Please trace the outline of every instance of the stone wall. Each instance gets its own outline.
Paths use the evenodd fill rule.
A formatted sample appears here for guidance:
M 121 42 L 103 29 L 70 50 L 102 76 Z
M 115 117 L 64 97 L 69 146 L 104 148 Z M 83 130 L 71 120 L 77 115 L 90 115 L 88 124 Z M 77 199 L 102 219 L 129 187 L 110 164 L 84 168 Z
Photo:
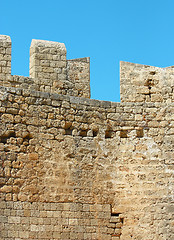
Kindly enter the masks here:
M 17 87 L 39 91 L 46 92 L 56 93 L 66 95 L 83 97 L 90 98 L 90 58 L 86 58 L 67 60 L 66 57 L 66 50 L 65 45 L 61 43 L 39 40 L 32 40 L 30 50 L 30 77 L 15 76 L 11 76 L 11 40 L 9 36 L 0 35 L 0 85 L 3 86 L 13 87 Z
M 174 118 L 172 68 L 167 70 L 172 75 L 168 80 L 168 88 L 163 96 L 163 101 L 158 101 L 158 98 L 144 99 L 136 102 L 132 100 L 119 103 L 101 101 L 80 97 L 58 94 L 53 91 L 45 92 L 47 88 L 40 91 L 39 79 L 14 76 L 10 79 L 16 79 L 16 83 L 12 80 L 0 87 L 0 115 L 1 119 L 0 138 L 0 164 L 1 230 L 1 239 L 15 240 L 24 239 L 66 239 L 141 240 L 172 240 L 174 232 L 174 210 L 173 206 L 174 198 L 174 172 L 173 165 L 174 157 L 173 153 L 174 143 Z M 76 86 L 72 91 L 79 89 L 81 84 L 87 83 L 89 78 L 88 59 L 67 60 L 67 80 Z M 125 73 L 127 68 L 130 64 L 125 62 Z M 131 78 L 127 77 L 128 85 Z M 79 90 L 79 96 L 84 96 Z M 142 66 L 144 72 L 146 67 Z
M 144 65 L 125 62 L 120 62 L 120 68 L 121 100 L 123 102 L 162 102 L 167 101 L 165 102 L 170 102 L 174 100 L 173 88 L 174 84 L 174 67 L 161 68 L 150 66 Z
M 0 36 L 0 82 L 5 84 L 6 82 L 7 84 L 9 79 L 10 81 L 11 73 L 11 40 L 9 36 L 1 35 Z
M 111 216 L 110 211 L 110 205 L 106 204 L 92 204 L 70 203 L 54 203 L 22 202 L 17 202 L 10 201 L 6 202 L 1 202 L 1 209 L 3 216 L 1 220 L 3 224 L 4 228 L 1 229 L 1 236 L 4 239 L 107 239 L 111 239 L 111 233 L 114 239 L 119 239 L 120 233 L 121 235 L 122 219 L 118 216 Z
M 40 40 L 32 40 L 30 51 L 30 77 L 36 79 L 35 81 L 39 86 L 39 91 L 49 92 L 53 92 L 66 95 L 66 94 L 76 96 L 85 97 L 90 98 L 90 88 L 89 83 L 90 85 L 89 66 L 89 58 L 76 59 L 72 60 L 66 60 L 66 49 L 64 44 L 62 43 L 53 42 Z
M 69 82 L 71 82 L 73 86 L 73 89 L 70 90 L 75 91 L 76 91 L 76 93 L 72 95 L 76 96 L 88 98 L 90 98 L 90 59 L 88 58 L 83 58 L 79 59 L 67 60 L 67 73 Z M 69 95 L 71 95 L 70 93 Z

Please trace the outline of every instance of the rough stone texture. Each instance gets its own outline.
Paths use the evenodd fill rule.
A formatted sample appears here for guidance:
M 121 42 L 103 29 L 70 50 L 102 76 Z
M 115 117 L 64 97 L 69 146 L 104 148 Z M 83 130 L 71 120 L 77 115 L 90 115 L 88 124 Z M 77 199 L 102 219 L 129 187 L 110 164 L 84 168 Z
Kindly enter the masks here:
M 89 57 L 87 58 L 75 59 L 67 61 L 67 73 L 69 82 L 71 82 L 73 86 L 73 89 L 70 90 L 74 92 L 75 93 L 70 95 L 72 95 L 81 97 L 90 98 L 90 61 Z
M 173 92 L 174 82 L 174 67 L 161 68 L 150 66 L 144 65 L 125 62 L 120 62 L 120 72 L 121 94 L 121 101 L 124 102 L 165 102 L 163 101 L 171 102 L 174 98 Z
M 66 94 L 74 96 L 86 97 L 89 98 L 90 96 L 90 89 L 89 58 L 76 59 L 70 60 L 66 60 L 66 49 L 64 44 L 62 43 L 53 42 L 40 40 L 32 40 L 30 51 L 30 77 L 34 79 L 35 84 L 39 89 L 41 91 L 48 92 L 52 92 L 62 94 Z
M 46 93 L 46 87 L 41 91 L 39 79 L 12 76 L 12 80 L 0 87 L 0 117 L 1 121 L 0 136 L 0 213 L 1 239 L 13 240 L 26 239 L 67 239 L 138 240 L 172 240 L 174 233 L 174 169 L 173 165 L 174 157 L 173 151 L 174 145 L 174 118 L 173 97 L 172 67 L 164 70 L 165 74 L 159 74 L 164 69 L 155 68 L 158 73 L 152 74 L 154 67 L 141 66 L 136 64 L 122 63 L 121 84 L 125 84 L 135 92 L 129 97 L 129 92 L 121 85 L 123 103 L 117 103 L 94 100 L 86 98 L 58 94 L 51 90 Z M 88 59 L 67 60 L 67 80 L 77 87 L 71 90 L 75 91 L 89 79 Z M 149 74 L 149 68 L 152 76 L 156 76 L 155 80 L 157 91 L 150 94 L 161 96 L 161 102 L 158 97 L 147 97 L 138 85 L 132 86 L 134 77 L 140 75 L 135 82 L 143 83 L 143 77 L 145 83 Z M 135 73 L 133 73 L 132 65 L 135 69 Z M 89 92 L 89 87 L 84 93 Z M 129 101 L 126 101 L 126 93 Z
M 3 206 L 2 211 L 3 216 L 2 221 L 1 237 L 4 239 L 111 239 L 119 239 L 121 232 L 122 222 L 121 218 L 117 217 L 110 217 L 110 205 L 106 204 L 92 204 L 70 203 L 43 203 L 33 202 L 35 203 L 27 202 L 16 202 L 11 201 L 7 202 L 2 202 Z
M 11 40 L 9 36 L 1 35 L 0 36 L 0 81 L 1 85 L 2 85 L 8 82 L 9 79 L 10 81 L 11 75 Z

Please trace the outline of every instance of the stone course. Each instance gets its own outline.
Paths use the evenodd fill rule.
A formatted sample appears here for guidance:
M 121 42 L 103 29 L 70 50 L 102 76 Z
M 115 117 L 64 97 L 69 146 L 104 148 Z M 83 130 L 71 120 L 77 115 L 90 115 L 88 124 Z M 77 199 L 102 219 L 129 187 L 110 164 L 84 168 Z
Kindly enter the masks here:
M 49 203 L 27 202 L 17 202 L 9 201 L 7 202 L 1 202 L 1 207 L 3 216 L 2 220 L 2 224 L 1 235 L 4 239 L 35 239 L 96 239 L 100 238 L 107 239 L 119 239 L 121 232 L 122 223 L 120 217 L 110 217 L 110 204 L 92 204 L 70 203 Z
M 8 71 L 1 67 L 0 92 L 0 188 L 0 239 L 14 240 L 25 239 L 67 239 L 138 240 L 172 240 L 174 233 L 174 169 L 173 165 L 174 157 L 173 151 L 174 145 L 174 94 L 173 67 L 163 69 L 124 62 L 121 63 L 121 103 L 117 103 L 90 99 L 89 74 L 89 58 L 66 60 L 66 50 L 64 44 L 38 40 L 33 40 L 31 46 L 30 77 L 10 76 L 9 63 L 5 65 Z M 3 35 L 0 39 L 0 50 L 5 57 L 7 45 L 10 49 L 10 38 Z

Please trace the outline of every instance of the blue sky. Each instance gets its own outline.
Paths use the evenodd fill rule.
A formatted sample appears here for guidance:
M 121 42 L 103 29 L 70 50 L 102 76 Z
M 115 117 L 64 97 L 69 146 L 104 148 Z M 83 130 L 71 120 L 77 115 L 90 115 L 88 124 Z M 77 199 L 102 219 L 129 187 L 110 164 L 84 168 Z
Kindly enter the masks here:
M 10 35 L 12 42 L 12 74 L 29 76 L 29 48 L 32 39 L 40 39 L 61 42 L 65 43 L 67 50 L 67 58 L 70 59 L 84 57 L 90 57 L 91 63 L 91 98 L 102 100 L 115 101 L 119 101 L 119 61 L 125 61 L 161 67 L 174 65 L 174 0 L 84 0 L 25 0 L 7 0 L 1 1 L 0 8 L 0 34 L 6 35 Z

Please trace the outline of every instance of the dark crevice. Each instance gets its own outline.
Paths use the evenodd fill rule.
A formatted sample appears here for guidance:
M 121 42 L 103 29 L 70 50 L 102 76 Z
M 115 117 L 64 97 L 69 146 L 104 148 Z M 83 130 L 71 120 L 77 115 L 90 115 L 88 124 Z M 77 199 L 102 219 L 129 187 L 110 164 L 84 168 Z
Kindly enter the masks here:
M 72 135 L 72 129 L 68 128 L 70 129 L 65 129 L 65 135 Z
M 144 135 L 143 129 L 139 129 L 135 131 L 137 132 L 136 133 L 138 138 L 142 138 Z
M 124 221 L 124 218 L 120 218 L 120 221 L 123 225 Z
M 73 131 L 72 124 L 71 122 L 65 122 L 65 126 L 64 127 L 65 131 L 65 135 L 72 135 L 72 129 Z
M 150 74 L 151 75 L 155 75 L 157 73 L 155 71 L 151 71 Z
M 98 131 L 97 130 L 93 130 L 93 137 L 96 137 L 98 133 Z
M 30 133 L 25 137 L 23 138 L 24 142 L 26 140 L 30 141 L 28 140 L 32 139 L 32 137 Z
M 105 138 L 111 138 L 112 136 L 112 130 L 106 130 L 105 134 Z
M 118 216 L 122 213 L 112 213 L 111 211 L 111 216 L 115 216 L 120 217 Z
M 14 131 L 10 131 L 10 132 L 6 134 L 1 136 L 0 138 L 0 142 L 6 144 L 8 139 L 12 137 L 14 137 L 15 139 L 16 135 Z
M 147 86 L 153 86 L 154 85 L 153 80 L 154 79 L 147 79 L 147 80 L 144 85 Z
M 127 133 L 128 135 L 128 131 L 126 130 L 121 130 L 120 133 L 120 138 L 128 138 Z
M 145 83 L 144 85 L 148 87 L 149 91 L 150 92 L 144 95 L 148 95 L 151 100 L 151 94 L 150 89 L 151 91 L 152 86 L 154 86 L 154 84 L 153 79 L 148 79 Z M 154 75 L 155 75 L 155 72 L 152 72 L 149 74 Z
M 124 221 L 124 219 L 125 218 L 121 217 L 121 213 L 116 212 L 112 212 L 112 206 L 111 209 L 111 216 L 110 223 L 115 224 L 115 226 L 113 226 L 113 230 L 114 230 L 112 234 L 111 233 L 111 237 L 116 237 L 116 239 L 120 239 L 120 237 L 122 234 L 122 229 Z
M 85 137 L 87 136 L 87 130 L 81 130 L 79 134 L 80 136 Z

